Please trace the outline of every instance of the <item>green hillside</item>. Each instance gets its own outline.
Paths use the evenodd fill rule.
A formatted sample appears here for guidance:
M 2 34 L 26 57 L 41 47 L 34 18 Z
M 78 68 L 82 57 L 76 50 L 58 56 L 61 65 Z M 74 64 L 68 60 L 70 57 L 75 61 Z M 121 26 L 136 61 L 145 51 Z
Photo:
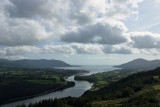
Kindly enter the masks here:
M 29 107 L 75 107 L 159 107 L 160 95 L 160 68 L 156 68 L 158 69 L 148 71 L 146 72 L 135 73 L 129 76 L 123 78 L 118 81 L 112 82 L 104 87 L 99 89 L 100 90 L 90 91 L 86 92 L 84 95 L 79 98 L 74 98 L 70 97 L 61 99 L 49 100 L 45 100 L 41 102 L 34 104 L 30 104 Z M 18 106 L 21 107 L 23 106 Z

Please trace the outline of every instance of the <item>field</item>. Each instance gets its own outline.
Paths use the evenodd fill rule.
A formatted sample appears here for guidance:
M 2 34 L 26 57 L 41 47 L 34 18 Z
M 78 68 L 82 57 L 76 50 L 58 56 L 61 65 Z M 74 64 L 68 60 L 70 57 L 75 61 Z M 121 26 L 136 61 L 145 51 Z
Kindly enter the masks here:
M 98 74 L 100 73 L 90 76 L 81 76 L 83 77 L 78 79 L 80 80 L 84 80 L 85 79 L 91 82 L 95 81 L 94 84 L 101 84 L 103 87 L 94 90 L 90 90 L 84 93 L 85 94 L 78 98 L 67 97 L 67 98 L 58 99 L 52 100 L 54 99 L 46 100 L 33 104 L 31 104 L 27 107 L 44 107 L 42 106 L 51 107 L 160 107 L 159 103 L 160 101 L 160 68 L 156 68 L 158 69 L 142 72 L 138 72 L 137 74 L 137 71 L 132 72 L 132 71 L 127 73 L 126 71 L 118 73 L 116 73 L 113 77 L 114 74 L 106 73 Z M 109 82 L 106 78 L 107 85 L 103 82 L 98 80 L 102 80 L 104 81 L 104 79 L 102 79 L 104 75 L 111 78 L 109 79 L 114 81 Z M 25 107 L 25 105 L 21 105 L 23 106 L 18 106 L 21 107 Z M 94 80 L 93 77 L 96 77 Z
M 84 73 L 85 71 L 62 70 L 54 69 L 37 69 L 19 68 L 14 68 L 4 67 L 0 67 L 0 104 L 6 103 L 12 101 L 28 97 L 32 97 L 39 94 L 46 92 L 55 91 L 74 86 L 74 83 L 72 82 L 66 82 L 64 78 L 68 76 L 83 72 Z
M 104 87 L 105 86 L 109 84 L 119 80 L 132 74 L 137 72 L 139 71 L 131 70 L 126 70 L 122 69 L 124 70 L 117 70 L 113 71 L 105 72 L 94 74 L 87 76 L 75 76 L 75 80 L 83 80 L 90 81 L 88 82 L 94 83 L 94 84 L 91 90 L 97 90 Z

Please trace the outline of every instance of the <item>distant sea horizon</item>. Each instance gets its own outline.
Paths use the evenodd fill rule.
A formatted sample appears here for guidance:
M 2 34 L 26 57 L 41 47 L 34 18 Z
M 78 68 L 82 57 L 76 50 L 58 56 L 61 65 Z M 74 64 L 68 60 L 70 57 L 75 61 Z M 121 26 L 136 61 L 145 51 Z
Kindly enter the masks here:
M 67 67 L 53 67 L 59 69 L 64 69 L 77 70 L 85 70 L 90 72 L 88 73 L 86 74 L 89 75 L 96 73 L 103 72 L 105 72 L 112 71 L 120 68 L 113 67 L 115 66 L 113 65 L 114 66 L 109 65 L 79 65 L 81 66 Z

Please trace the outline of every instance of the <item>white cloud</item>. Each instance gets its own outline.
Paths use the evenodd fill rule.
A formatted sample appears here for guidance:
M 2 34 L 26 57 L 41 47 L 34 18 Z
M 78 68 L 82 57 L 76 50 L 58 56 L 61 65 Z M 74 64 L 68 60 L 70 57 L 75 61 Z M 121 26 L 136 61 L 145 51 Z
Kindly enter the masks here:
M 91 25 L 89 25 L 81 27 L 78 29 L 74 31 L 69 32 L 62 36 L 62 40 L 65 42 L 74 43 L 72 42 L 83 43 L 90 43 L 107 44 L 113 45 L 116 44 L 120 44 L 126 42 L 127 42 L 127 32 L 126 34 L 127 29 L 123 23 L 117 21 L 113 21 L 112 19 L 112 21 L 108 20 L 109 21 L 99 21 L 98 23 Z
M 56 45 L 47 45 L 42 48 L 41 49 L 40 53 L 43 54 L 50 54 L 59 53 L 63 54 L 61 53 L 66 54 L 102 54 L 103 52 L 102 53 L 103 46 L 101 45 L 85 44 L 84 44 L 72 43 L 74 44 L 70 44 Z
M 89 44 L 83 44 L 73 43 L 75 44 L 71 44 L 55 45 L 44 45 L 46 46 L 39 48 L 41 47 L 29 46 L 25 46 L 7 47 L 1 47 L 0 50 L 0 58 L 10 58 L 14 59 L 15 58 L 22 59 L 27 58 L 23 56 L 25 55 L 26 57 L 28 54 L 37 55 L 47 55 L 60 54 L 65 55 L 82 54 L 94 54 L 98 55 L 111 54 L 146 54 L 159 55 L 160 53 L 160 49 L 156 49 L 152 48 L 148 49 L 148 48 L 143 49 L 132 47 L 126 44 L 120 45 L 113 45 L 115 46 L 107 45 Z
M 1 50 L 5 51 L 5 55 L 7 56 L 11 56 L 22 55 L 30 53 L 35 53 L 36 54 L 41 53 L 42 50 L 40 48 L 33 46 L 18 46 L 14 47 L 9 47 L 1 48 Z
M 44 46 L 41 50 L 42 55 L 43 54 L 48 54 L 59 53 L 63 54 L 61 53 L 70 54 L 74 54 L 75 53 L 75 49 L 74 49 L 69 45 L 48 45 Z
M 86 0 L 85 2 L 80 0 L 66 0 L 68 1 L 60 0 L 2 0 L 1 2 L 0 13 L 1 17 L 0 22 L 0 44 L 3 45 L 15 46 L 19 45 L 33 45 L 48 38 L 49 36 L 48 32 L 52 33 L 52 35 L 56 35 L 58 37 L 62 34 L 66 34 L 66 31 L 70 31 L 71 30 L 67 28 L 82 28 L 87 26 L 92 28 L 87 29 L 91 31 L 84 31 L 87 32 L 93 31 L 97 28 L 94 28 L 94 24 L 100 19 L 104 19 L 108 20 L 114 18 L 114 20 L 125 19 L 130 16 L 133 12 L 138 11 L 132 8 L 139 7 L 137 6 L 140 1 L 136 0 L 134 2 L 131 0 L 103 0 L 99 1 L 95 0 Z M 108 43 L 111 44 L 114 42 L 113 44 L 116 44 L 121 43 L 125 41 L 125 38 L 122 38 L 118 36 L 117 40 L 109 42 L 110 39 L 119 34 L 114 33 L 116 34 L 110 34 L 114 36 L 112 37 L 110 35 L 109 39 L 104 36 L 104 34 L 101 34 L 100 39 L 102 36 L 102 39 L 108 39 L 103 41 L 98 41 L 101 43 L 106 44 Z M 104 27 L 110 27 L 108 30 L 123 30 L 123 26 L 122 28 L 115 28 L 116 24 L 115 26 L 107 25 L 108 24 L 102 22 L 98 26 L 102 27 L 103 30 L 107 30 Z M 123 31 L 115 31 L 118 33 L 123 33 Z M 108 33 L 103 31 L 99 33 L 103 33 Z M 129 6 L 129 5 L 132 5 L 131 10 Z M 94 39 L 95 35 L 91 38 Z M 109 33 L 113 33 L 112 31 Z M 18 38 L 19 40 L 16 39 Z
M 153 33 L 149 32 L 128 32 L 127 28 L 123 22 L 129 18 L 134 19 L 138 19 L 138 13 L 139 3 L 143 2 L 143 0 L 88 0 L 84 1 L 80 0 L 0 0 L 0 46 L 3 45 L 4 47 L 0 49 L 0 56 L 10 57 L 15 58 L 21 57 L 22 58 L 24 54 L 52 54 L 56 53 L 60 54 L 123 54 L 142 53 L 146 54 L 153 53 L 158 54 L 160 46 L 160 34 Z M 58 45 L 47 45 L 49 44 L 60 44 Z M 158 0 L 154 1 L 159 2 Z M 52 37 L 56 37 L 56 39 Z
M 84 1 L 80 0 L 66 0 L 68 1 L 60 0 L 18 0 L 8 0 L 13 4 L 7 8 L 10 15 L 10 16 L 17 17 L 34 18 L 32 17 L 51 18 L 55 18 L 55 20 L 63 18 L 64 15 L 68 16 L 72 15 L 71 16 L 77 15 L 82 17 L 80 14 L 84 12 L 85 13 L 91 13 L 89 14 L 84 14 L 85 17 L 90 17 L 90 15 L 101 16 L 101 17 L 107 15 L 113 17 L 114 17 L 117 19 L 123 19 L 121 18 L 116 14 L 119 14 L 125 18 L 129 15 L 136 11 L 137 11 L 138 5 L 143 0 L 103 0 L 99 1 L 95 0 L 88 0 Z M 72 19 L 80 20 L 80 17 L 75 17 Z
M 104 46 L 104 50 L 103 48 L 104 53 L 109 54 L 132 54 L 133 52 L 132 53 L 132 48 L 123 46 L 115 45 L 117 46 L 109 46 L 108 45 Z
M 156 48 L 160 48 L 160 34 L 153 33 L 149 32 L 131 32 L 130 35 L 131 33 L 131 38 L 133 47 L 140 49 L 147 48 L 145 49 L 149 48 L 148 49 Z
M 46 32 L 44 27 L 42 26 L 37 22 L 32 20 L 28 20 L 22 19 L 21 20 L 17 19 L 11 19 L 6 17 L 2 15 L 1 14 L 0 23 L 0 45 L 7 45 L 11 46 L 22 45 L 34 45 L 34 44 L 46 39 L 50 36 L 50 34 Z
M 114 19 L 123 20 L 127 18 L 137 19 L 139 12 L 138 13 L 139 3 L 140 3 L 144 0 L 110 0 L 111 4 L 110 2 L 111 5 L 108 12 L 105 14 L 108 16 L 110 16 L 114 18 Z
M 157 3 L 160 3 L 160 1 L 158 0 L 154 0 L 156 4 Z
M 131 52 L 131 50 L 130 52 L 128 47 L 128 49 L 124 47 L 118 46 L 112 46 L 108 45 L 102 46 L 104 45 L 90 44 L 81 44 L 73 43 L 75 44 L 71 44 L 55 45 L 44 45 L 46 46 L 39 48 L 41 47 L 29 46 L 24 46 L 8 47 L 1 47 L 0 50 L 0 56 L 9 56 L 13 57 L 14 56 L 21 56 L 29 54 L 39 54 L 43 55 L 52 54 L 66 54 L 64 55 L 71 54 L 124 54 L 130 54 Z
M 71 47 L 75 49 L 77 53 L 82 54 L 103 54 L 103 49 L 102 51 L 103 47 L 104 46 L 100 45 L 86 44 L 72 44 Z

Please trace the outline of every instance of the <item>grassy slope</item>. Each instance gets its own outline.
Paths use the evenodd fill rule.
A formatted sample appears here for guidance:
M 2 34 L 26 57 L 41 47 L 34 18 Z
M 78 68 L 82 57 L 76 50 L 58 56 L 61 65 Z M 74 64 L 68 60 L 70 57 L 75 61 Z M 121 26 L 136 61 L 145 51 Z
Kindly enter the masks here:
M 139 72 L 134 70 L 130 70 L 124 69 L 126 70 L 122 69 L 124 70 L 118 70 L 107 72 L 105 72 L 94 74 L 87 76 L 75 76 L 75 80 L 79 80 L 79 81 L 83 80 L 88 81 L 94 83 L 94 84 L 91 90 L 97 90 L 106 86 L 107 86 L 107 85 L 119 80 L 128 76 L 136 72 Z
M 94 92 L 90 92 L 85 95 L 86 96 L 90 96 L 94 97 L 94 94 L 98 99 L 90 102 L 85 106 L 90 107 L 160 107 L 159 103 L 160 99 L 160 77 L 159 79 L 160 74 L 160 70 L 158 67 L 158 69 L 146 72 L 145 72 L 134 74 L 126 78 L 122 79 L 121 80 L 101 89 Z M 131 89 L 135 92 L 127 96 L 122 96 L 123 92 L 127 93 L 127 91 L 125 91 L 126 87 L 132 88 Z M 140 86 L 142 88 L 136 91 L 135 88 L 136 90 L 135 85 L 136 87 Z
M 89 91 L 85 93 L 82 97 L 78 98 L 70 98 L 72 97 L 56 100 L 50 100 L 40 102 L 36 104 L 31 104 L 33 105 L 29 107 L 63 107 L 67 106 L 76 107 L 160 107 L 159 103 L 160 101 L 160 68 L 157 68 L 157 69 L 145 72 L 136 73 L 124 78 L 119 80 L 120 81 L 113 82 L 102 88 L 98 90 L 93 91 Z M 51 106 L 46 106 L 49 105 Z

